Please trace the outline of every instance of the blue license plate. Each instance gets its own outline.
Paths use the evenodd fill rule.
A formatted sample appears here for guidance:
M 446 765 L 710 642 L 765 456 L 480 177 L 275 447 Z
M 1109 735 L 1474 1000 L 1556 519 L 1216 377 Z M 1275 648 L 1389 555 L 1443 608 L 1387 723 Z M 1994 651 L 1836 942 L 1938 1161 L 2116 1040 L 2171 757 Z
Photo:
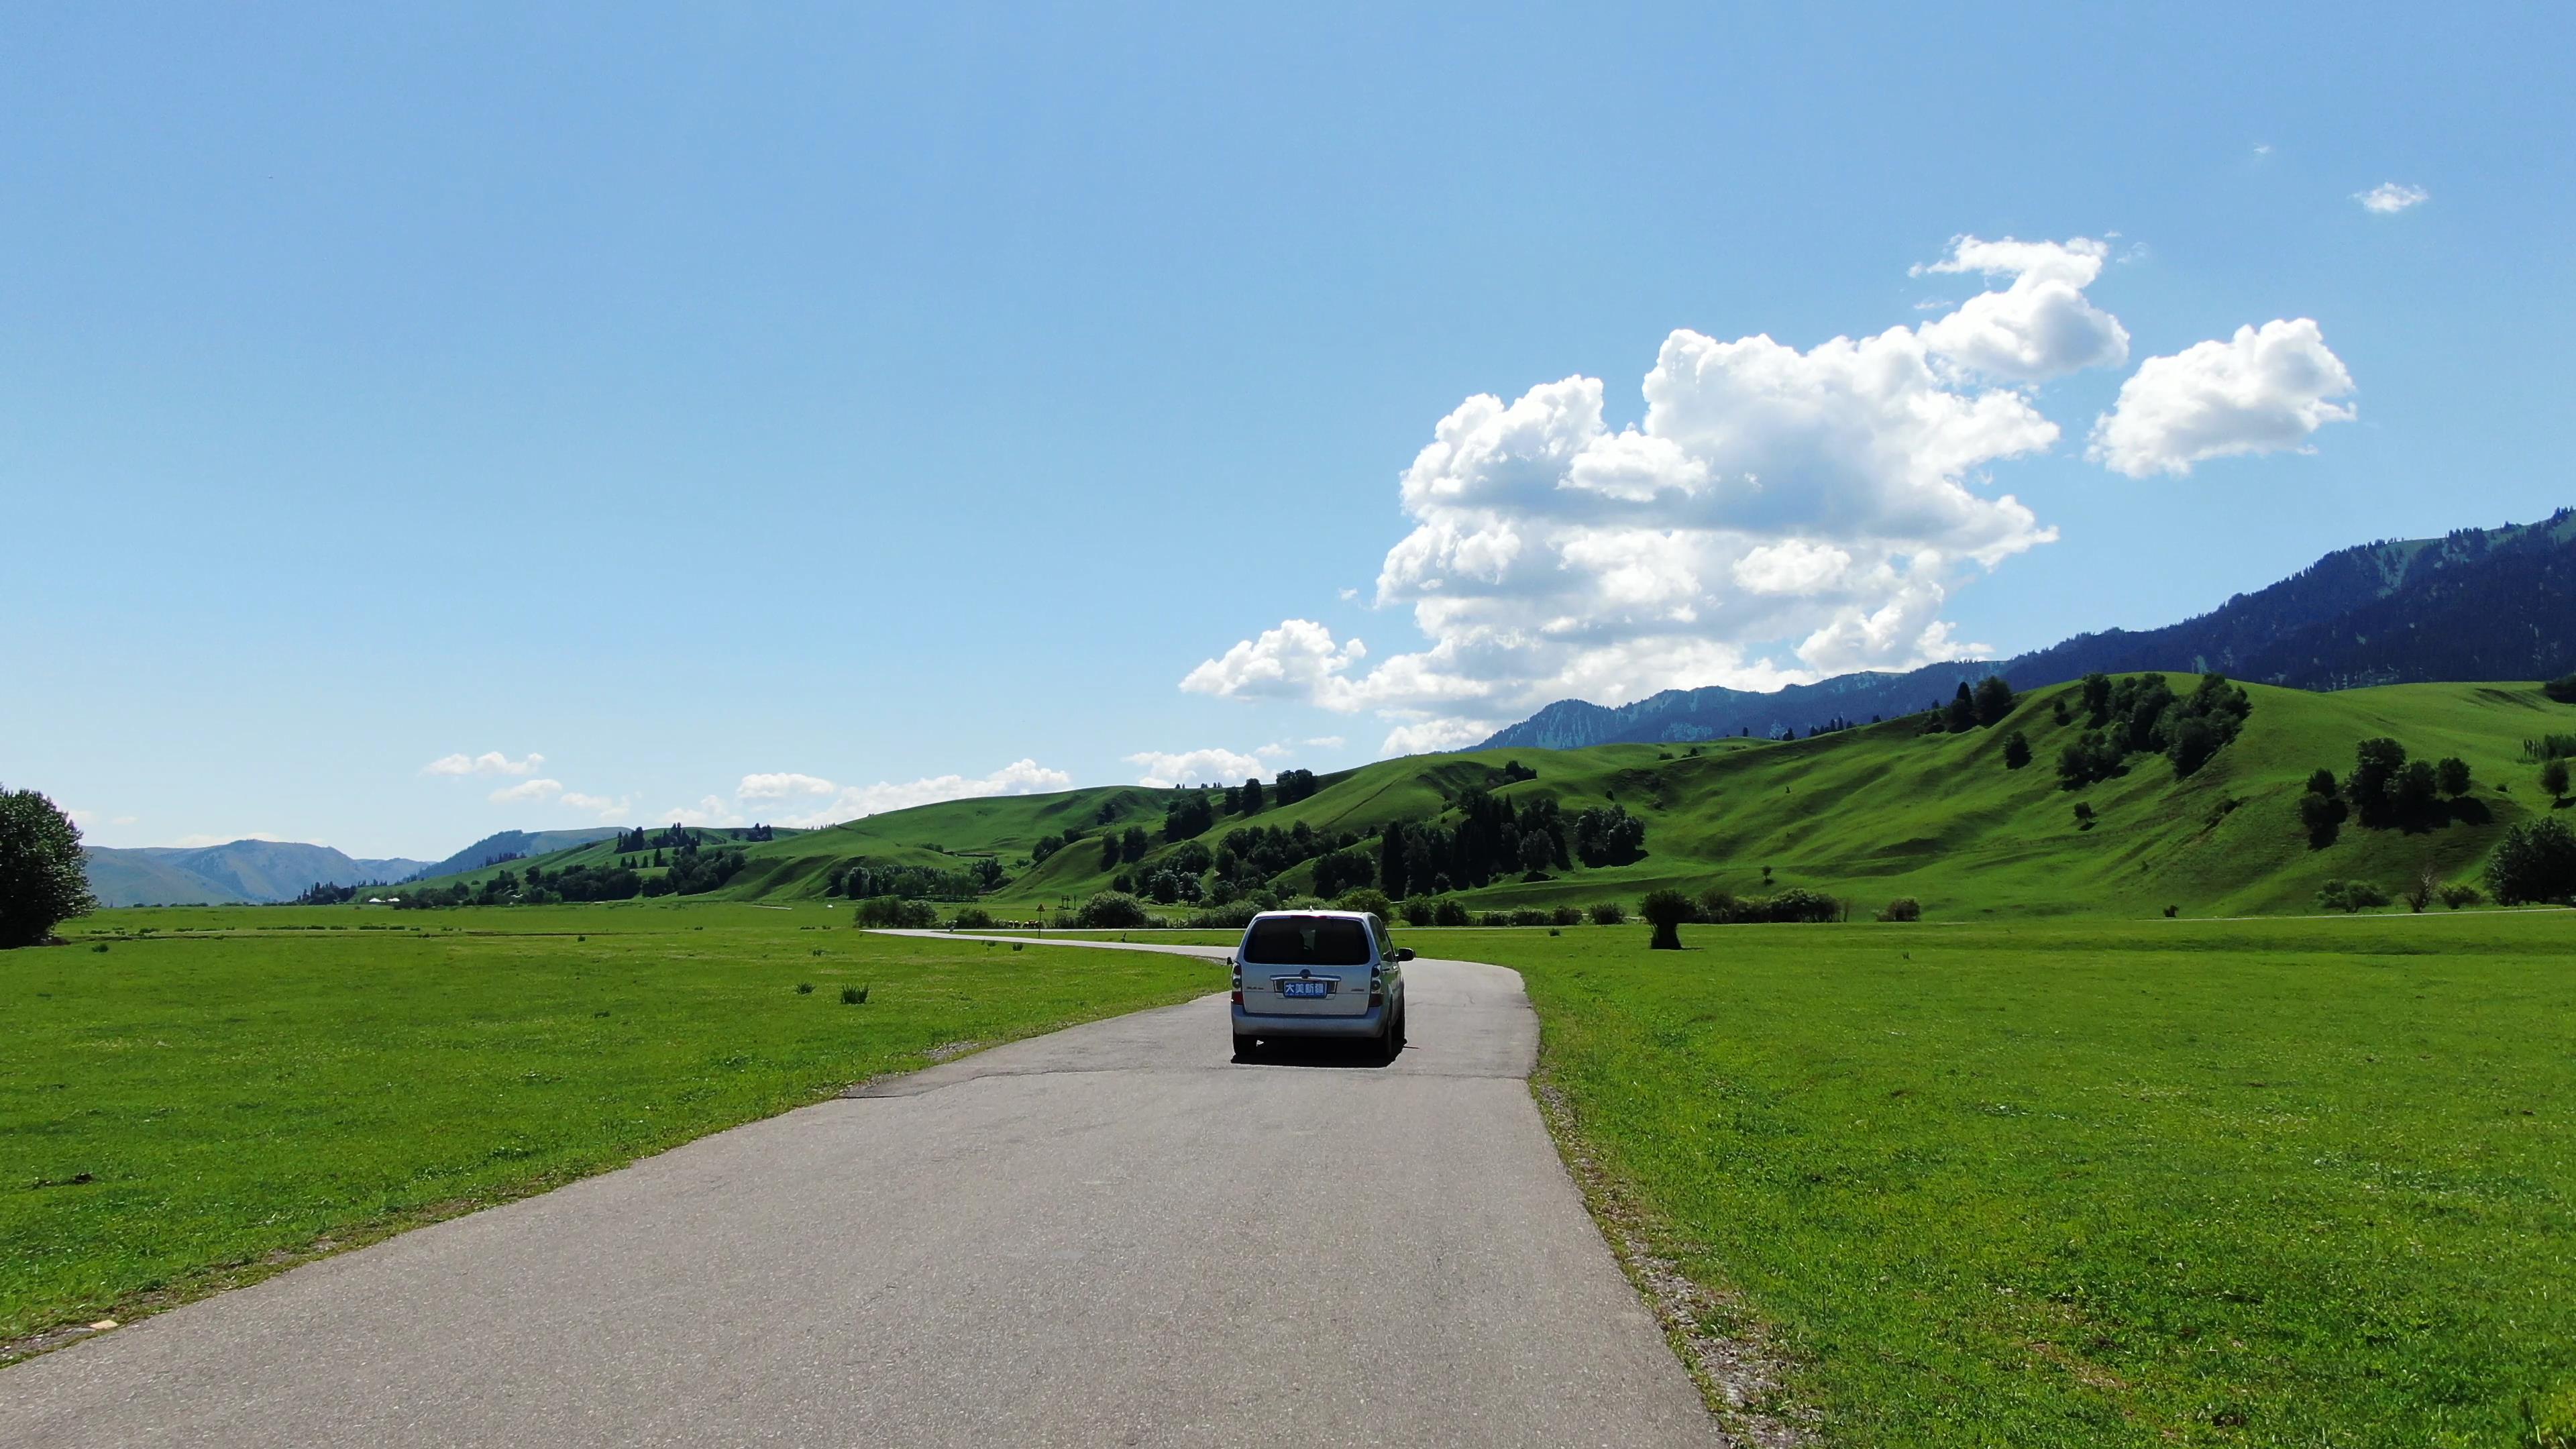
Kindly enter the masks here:
M 1290 998 L 1324 998 L 1330 994 L 1333 983 L 1328 980 L 1285 980 L 1278 983 L 1280 994 Z

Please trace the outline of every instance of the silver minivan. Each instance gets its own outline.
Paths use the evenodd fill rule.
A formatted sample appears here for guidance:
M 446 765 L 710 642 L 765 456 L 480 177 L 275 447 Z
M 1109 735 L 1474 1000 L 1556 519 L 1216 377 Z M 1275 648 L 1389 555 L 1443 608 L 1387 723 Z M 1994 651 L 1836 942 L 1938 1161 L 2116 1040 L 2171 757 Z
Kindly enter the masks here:
M 1373 1043 L 1384 1060 L 1393 1060 L 1405 1043 L 1406 1003 L 1401 963 L 1415 958 L 1412 950 L 1393 947 L 1384 924 L 1375 914 L 1341 911 L 1262 912 L 1248 924 L 1233 962 L 1232 1023 L 1234 1053 L 1239 1060 L 1254 1056 L 1260 1043 L 1302 1039 L 1362 1040 Z

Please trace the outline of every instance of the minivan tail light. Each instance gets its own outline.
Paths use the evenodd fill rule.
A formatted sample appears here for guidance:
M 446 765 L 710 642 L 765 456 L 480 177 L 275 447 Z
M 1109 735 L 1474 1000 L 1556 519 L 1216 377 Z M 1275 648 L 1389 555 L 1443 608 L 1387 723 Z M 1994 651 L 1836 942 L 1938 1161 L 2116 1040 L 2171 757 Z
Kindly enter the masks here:
M 1384 1005 L 1383 976 L 1379 971 L 1373 969 L 1369 983 L 1370 988 L 1369 1007 L 1376 1008 Z
M 1232 974 L 1231 989 L 1231 1004 L 1239 1006 L 1244 1004 L 1241 973 L 1238 969 Z

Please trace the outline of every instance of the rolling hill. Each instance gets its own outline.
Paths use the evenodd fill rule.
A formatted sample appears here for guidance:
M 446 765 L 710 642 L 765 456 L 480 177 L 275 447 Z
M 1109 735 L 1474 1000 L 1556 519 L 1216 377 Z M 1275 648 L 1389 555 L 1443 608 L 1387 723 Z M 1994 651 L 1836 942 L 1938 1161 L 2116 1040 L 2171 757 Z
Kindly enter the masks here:
M 2338 689 L 2375 684 L 2553 677 L 2576 666 L 2576 510 L 2563 510 L 2536 524 L 2456 531 L 2442 538 L 2376 542 L 2331 553 L 2301 573 L 2253 593 L 2237 595 L 2212 612 L 2159 630 L 2090 632 L 2005 661 L 1954 661 L 1903 673 L 1862 672 L 1760 694 L 1718 687 L 1666 691 L 1620 707 L 1562 700 L 1488 738 L 1483 748 L 1574 748 L 1612 742 L 1675 743 L 1812 728 L 1835 718 L 1893 717 L 1948 698 L 1959 682 L 1997 673 L 2027 691 L 2101 672 L 2218 670 L 2235 678 L 2307 689 Z
M 2552 808 L 2523 755 L 2523 740 L 2576 729 L 2576 711 L 2527 684 L 2410 684 L 2323 692 L 2248 684 L 2252 710 L 2239 736 L 2186 779 L 2160 755 L 2132 755 L 2125 773 L 2072 792 L 2061 788 L 2054 761 L 2086 727 L 2082 712 L 2061 724 L 2055 705 L 2074 685 L 2024 693 L 2008 717 L 1990 728 L 1926 736 L 1910 718 L 1793 741 L 1720 740 L 1696 747 L 1617 743 L 1576 750 L 1484 750 L 1391 760 L 1321 778 L 1313 796 L 1248 817 L 1219 815 L 1194 841 L 1211 852 L 1235 828 L 1372 836 L 1390 821 L 1454 821 L 1466 792 L 1482 789 L 1521 808 L 1546 798 L 1564 813 L 1616 805 L 1645 822 L 1644 857 L 1624 865 L 1553 870 L 1536 882 L 1512 873 L 1454 895 L 1470 907 L 1585 905 L 1667 885 L 1758 894 L 1794 885 L 1835 892 L 1874 910 L 1892 896 L 1917 896 L 1934 919 L 2003 914 L 2152 914 L 2171 904 L 2192 915 L 2306 911 L 2328 878 L 2368 878 L 2394 891 L 2428 866 L 2445 880 L 2470 880 L 2507 825 Z M 860 862 L 956 871 L 977 853 L 996 856 L 1008 879 L 981 902 L 1001 916 L 1037 916 L 1109 888 L 1119 873 L 1148 878 L 1189 845 L 1160 838 L 1166 808 L 1196 792 L 1109 786 L 1047 795 L 950 801 L 744 845 L 744 870 L 712 895 L 720 899 L 820 899 L 835 867 Z M 2357 740 L 2393 737 L 2418 758 L 2462 757 L 2478 783 L 2440 823 L 2410 830 L 2343 828 L 2330 845 L 2312 846 L 2296 808 L 2311 770 L 2349 771 Z M 1111 869 L 1096 840 L 1133 826 L 1154 837 L 1143 861 Z M 596 842 L 532 862 L 545 869 L 614 863 L 613 842 Z M 1291 895 L 1311 888 L 1313 867 L 1302 863 L 1276 875 L 1274 888 Z M 2006 768 L 2003 745 L 2020 731 L 2037 755 L 2027 768 Z M 1032 847 L 1071 828 L 1087 837 L 1032 864 Z M 1536 771 L 1536 779 L 1506 779 L 1507 762 Z
M 619 833 L 617 826 L 595 827 L 533 832 L 514 830 L 499 832 L 483 838 L 439 862 L 420 865 L 403 877 L 389 877 L 394 880 L 448 876 L 477 869 L 510 857 L 543 855 L 594 841 L 611 838 Z

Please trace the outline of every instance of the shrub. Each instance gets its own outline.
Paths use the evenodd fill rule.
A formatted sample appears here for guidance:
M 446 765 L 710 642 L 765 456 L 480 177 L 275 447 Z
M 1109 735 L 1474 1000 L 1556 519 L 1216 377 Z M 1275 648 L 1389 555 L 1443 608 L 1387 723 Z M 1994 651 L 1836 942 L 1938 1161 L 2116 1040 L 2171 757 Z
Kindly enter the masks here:
M 2441 887 L 2437 895 L 2446 908 L 2454 910 L 2480 902 L 2483 898 L 2482 892 L 2475 886 L 2463 883 L 2457 883 Z
M 2026 736 L 2022 731 L 2016 730 L 2006 737 L 2003 749 L 2003 760 L 2007 769 L 2018 770 L 2028 765 L 2032 758 L 2032 751 Z
M 2508 906 L 2531 902 L 2569 902 L 2576 899 L 2576 836 L 2563 821 L 2543 819 L 2516 824 L 2508 830 L 2484 869 L 2487 890 L 2499 904 Z
M 1698 920 L 1711 924 L 1730 924 L 1761 919 L 1758 913 L 1747 902 L 1721 887 L 1712 887 L 1702 893 L 1698 900 Z
M 1824 893 L 1794 887 L 1775 894 L 1764 904 L 1763 918 L 1775 922 L 1821 923 L 1843 919 L 1848 910 L 1842 901 Z
M 1112 891 L 1097 893 L 1084 903 L 1076 914 L 1076 925 L 1088 929 L 1119 929 L 1145 926 L 1150 919 L 1142 903 L 1131 895 Z
M 2355 912 L 2368 907 L 2384 906 L 2389 903 L 2389 897 L 2381 888 L 2367 881 L 2330 879 L 2316 893 L 2316 902 L 2321 909 Z
M 871 987 L 844 987 L 839 995 L 843 1004 L 864 1004 L 868 1001 Z
M 815 989 L 813 984 L 809 982 L 802 982 L 795 988 L 798 995 L 811 995 Z
M 1692 902 L 1678 890 L 1664 888 L 1648 893 L 1640 903 L 1640 913 L 1654 928 L 1650 949 L 1681 949 L 1678 926 L 1692 919 L 1696 913 Z
M 2542 788 L 2549 793 L 2553 800 L 2564 799 L 2568 792 L 2569 778 L 2569 767 L 2564 759 L 2552 759 L 2543 766 L 2539 775 L 2539 782 Z
M 1337 909 L 1369 913 L 1376 915 L 1383 921 L 1392 915 L 1392 904 L 1383 892 L 1373 889 L 1359 889 L 1346 892 L 1336 900 Z
M 1627 911 L 1622 903 L 1615 901 L 1604 901 L 1593 904 L 1589 912 L 1592 923 L 1602 927 L 1623 925 L 1627 919 Z
M 866 928 L 928 929 L 938 925 L 937 908 L 927 901 L 909 900 L 894 896 L 876 896 L 859 902 L 854 911 L 857 924 Z
M 1453 900 L 1443 899 L 1435 904 L 1433 925 L 1444 927 L 1462 927 L 1471 924 L 1469 913 L 1463 905 Z
M 1510 913 L 1498 910 L 1481 913 L 1476 919 L 1476 925 L 1488 928 L 1505 928 L 1513 924 Z
M 2096 822 L 2096 815 L 2089 803 L 2077 802 L 2073 807 L 2073 817 L 2079 830 L 2090 830 Z
M 1403 903 L 1402 912 L 1405 923 L 1412 926 L 1427 926 L 1433 923 L 1435 915 L 1434 901 L 1427 897 L 1413 897 Z
M 2309 793 L 2301 796 L 2298 809 L 2302 826 L 2310 836 L 2312 845 L 2322 846 L 2331 842 L 2337 829 L 2348 815 L 2348 806 L 2338 795 Z
M 1260 908 L 1252 900 L 1241 900 L 1196 911 L 1186 918 L 1185 924 L 1194 929 L 1212 929 L 1241 930 L 1248 926 Z
M 1554 924 L 1553 913 L 1543 908 L 1516 908 L 1509 912 L 1507 924 L 1517 927 L 1546 926 Z
M 995 925 L 995 919 L 990 912 L 981 907 L 969 905 L 958 908 L 952 923 L 960 929 L 978 930 L 989 929 Z
M 98 909 L 89 887 L 77 825 L 46 796 L 33 790 L 0 791 L 0 949 L 38 944 L 48 939 L 59 922 Z
M 1559 905 L 1550 912 L 1550 924 L 1560 927 L 1582 924 L 1584 913 L 1580 908 L 1569 905 Z
M 2576 703 L 2576 673 L 2571 673 L 2545 683 L 2542 687 L 2543 691 L 2550 699 L 2563 703 Z
M 1920 920 L 1921 908 L 1918 900 L 1909 896 L 1893 899 L 1877 918 L 1880 922 L 1915 922 Z
M 2442 759 L 2435 768 L 2438 787 L 2444 795 L 2456 798 L 2467 793 L 2473 784 L 2470 766 L 2460 758 L 2455 756 Z

